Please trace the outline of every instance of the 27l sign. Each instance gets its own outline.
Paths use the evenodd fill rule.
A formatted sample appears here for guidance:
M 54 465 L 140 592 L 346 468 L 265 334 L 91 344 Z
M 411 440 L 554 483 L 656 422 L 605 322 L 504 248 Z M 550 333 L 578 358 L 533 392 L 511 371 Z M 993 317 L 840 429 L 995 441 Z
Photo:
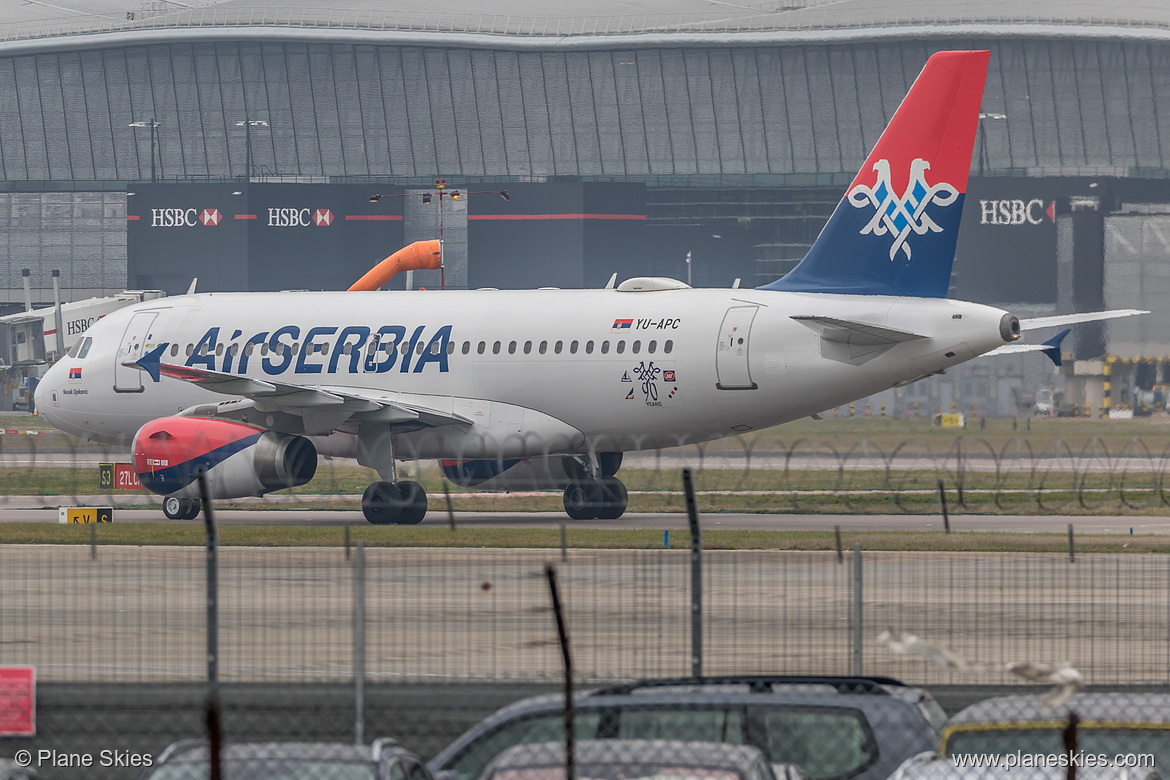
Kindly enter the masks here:
M 13 736 L 36 736 L 35 723 L 35 667 L 0 667 L 0 737 Z

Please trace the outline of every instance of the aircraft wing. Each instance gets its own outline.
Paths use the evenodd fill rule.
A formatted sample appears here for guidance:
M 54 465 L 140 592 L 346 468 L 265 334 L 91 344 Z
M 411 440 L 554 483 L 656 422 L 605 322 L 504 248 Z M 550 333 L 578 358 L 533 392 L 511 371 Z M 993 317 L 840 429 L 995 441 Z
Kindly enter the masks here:
M 400 393 L 336 386 L 304 386 L 238 376 L 199 368 L 162 364 L 153 351 L 136 362 L 127 362 L 122 365 L 146 371 L 153 377 L 166 376 L 188 382 L 218 393 L 244 397 L 215 404 L 202 404 L 183 410 L 179 416 L 210 416 L 237 419 L 272 428 L 276 415 L 300 418 L 300 428 L 308 435 L 327 434 L 355 418 L 361 422 L 382 422 L 397 428 L 414 429 L 447 425 L 471 425 L 472 421 L 444 409 L 434 408 L 403 398 Z
M 1130 309 L 1115 310 L 1020 319 L 1020 330 L 1025 331 L 1051 327 L 1058 327 L 1081 323 L 1141 315 L 1150 313 L 1150 311 Z
M 819 333 L 824 340 L 844 344 L 871 346 L 890 345 L 900 342 L 924 338 L 926 336 L 891 328 L 862 322 L 830 317 L 810 315 L 793 315 L 793 319 Z

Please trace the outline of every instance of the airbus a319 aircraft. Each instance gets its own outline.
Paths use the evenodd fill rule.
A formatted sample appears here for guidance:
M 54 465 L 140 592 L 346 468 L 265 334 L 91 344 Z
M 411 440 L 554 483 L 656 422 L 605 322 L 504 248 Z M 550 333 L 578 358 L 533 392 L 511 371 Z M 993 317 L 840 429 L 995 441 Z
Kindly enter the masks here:
M 96 323 L 75 353 L 51 367 L 36 391 L 37 406 L 52 425 L 86 439 L 131 447 L 141 484 L 163 497 L 168 518 L 194 518 L 200 511 L 196 469 L 207 468 L 214 497 L 254 496 L 304 483 L 315 473 L 319 453 L 354 457 L 381 477 L 366 489 L 361 508 L 371 524 L 421 522 L 428 497 L 417 482 L 397 479 L 397 460 L 439 458 L 448 477 L 467 486 L 506 487 L 508 474 L 523 472 L 564 490 L 564 507 L 572 519 L 618 518 L 627 507 L 627 492 L 616 474 L 624 452 L 706 441 L 783 423 L 918 380 L 984 354 L 1041 350 L 1059 360 L 1059 337 L 1040 344 L 1019 344 L 1020 331 L 1139 313 L 1129 310 L 1021 320 L 998 308 L 946 299 L 989 56 L 989 52 L 940 52 L 931 57 L 806 257 L 786 277 L 757 289 L 693 289 L 673 279 L 637 278 L 599 290 L 211 293 L 161 299 L 126 308 Z

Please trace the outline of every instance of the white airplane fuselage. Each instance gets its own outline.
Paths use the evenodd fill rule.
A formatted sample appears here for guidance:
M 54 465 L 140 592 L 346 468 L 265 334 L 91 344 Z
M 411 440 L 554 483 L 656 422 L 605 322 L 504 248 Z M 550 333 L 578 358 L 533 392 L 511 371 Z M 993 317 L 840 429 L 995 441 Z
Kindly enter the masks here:
M 946 299 L 786 292 L 765 290 L 688 288 L 651 291 L 592 290 L 216 293 L 162 299 L 128 307 L 94 324 L 86 355 L 61 359 L 43 378 L 37 392 L 38 410 L 55 426 L 89 440 L 126 446 L 145 423 L 200 404 L 217 404 L 231 398 L 165 375 L 156 382 L 144 371 L 121 365 L 166 342 L 161 362 L 311 388 L 350 388 L 462 418 L 467 424 L 396 433 L 396 457 L 492 457 L 646 449 L 710 440 L 794 420 L 935 373 L 1003 345 L 1001 309 Z M 925 336 L 893 344 L 873 357 L 823 342 L 823 335 L 796 317 L 840 318 Z M 325 406 L 308 410 L 297 433 L 323 437 L 336 427 L 337 417 Z

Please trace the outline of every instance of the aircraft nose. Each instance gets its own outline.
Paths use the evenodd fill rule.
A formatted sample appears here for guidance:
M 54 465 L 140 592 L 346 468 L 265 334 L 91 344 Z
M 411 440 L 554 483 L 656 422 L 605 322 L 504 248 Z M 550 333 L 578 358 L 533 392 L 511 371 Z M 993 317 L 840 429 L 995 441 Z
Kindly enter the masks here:
M 39 381 L 34 391 L 33 398 L 36 411 L 55 425 L 52 400 L 54 391 L 58 392 L 62 384 L 61 379 L 65 370 L 62 365 L 62 361 L 58 361 L 46 371 Z

